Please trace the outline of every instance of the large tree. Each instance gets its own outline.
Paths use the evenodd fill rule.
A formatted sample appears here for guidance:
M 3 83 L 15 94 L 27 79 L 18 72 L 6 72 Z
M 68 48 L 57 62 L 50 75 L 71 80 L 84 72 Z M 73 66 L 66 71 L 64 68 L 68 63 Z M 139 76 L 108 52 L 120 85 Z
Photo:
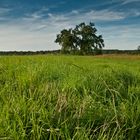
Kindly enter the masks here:
M 90 54 L 94 53 L 101 52 L 101 50 L 104 46 L 104 40 L 103 40 L 101 35 L 98 36 L 96 33 L 97 31 L 94 24 L 92 23 L 91 23 L 87 25 L 84 23 L 82 23 L 78 25 L 73 29 L 65 30 L 67 29 L 62 30 L 60 34 L 58 34 L 56 39 L 55 42 L 60 44 L 62 47 L 62 49 L 61 49 L 64 53 L 69 52 L 80 52 L 82 54 Z
M 140 44 L 137 49 L 139 52 L 140 50 Z
M 76 39 L 73 33 L 71 32 L 73 32 L 72 29 L 66 30 L 68 29 L 63 29 L 60 34 L 58 34 L 56 39 L 55 42 L 60 44 L 62 46 L 61 51 L 64 53 L 70 53 L 71 51 L 75 51 L 77 48 Z

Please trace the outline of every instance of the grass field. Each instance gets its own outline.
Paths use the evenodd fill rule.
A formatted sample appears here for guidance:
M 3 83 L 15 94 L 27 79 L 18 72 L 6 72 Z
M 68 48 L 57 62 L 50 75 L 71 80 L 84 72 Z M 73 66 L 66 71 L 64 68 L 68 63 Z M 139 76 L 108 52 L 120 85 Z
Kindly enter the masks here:
M 55 56 L 6 56 L 0 57 L 0 139 L 27 140 L 96 140 L 140 140 L 140 56 L 119 55 L 119 56 L 112 55 L 106 56 L 99 56 L 95 57 L 91 56 Z

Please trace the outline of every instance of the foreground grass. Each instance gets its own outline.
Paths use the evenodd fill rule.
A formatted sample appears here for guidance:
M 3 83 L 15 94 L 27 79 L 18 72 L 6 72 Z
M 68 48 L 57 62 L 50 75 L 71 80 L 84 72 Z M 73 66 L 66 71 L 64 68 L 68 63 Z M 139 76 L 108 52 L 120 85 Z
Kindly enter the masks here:
M 66 56 L 14 56 L 8 57 L 4 57 L 0 57 L 0 139 L 29 140 L 41 140 L 45 139 L 54 140 L 60 139 L 87 140 L 93 139 L 104 140 L 121 140 L 125 139 L 130 140 L 134 139 L 137 140 L 140 138 L 140 73 L 140 56 L 104 56 L 98 57 Z

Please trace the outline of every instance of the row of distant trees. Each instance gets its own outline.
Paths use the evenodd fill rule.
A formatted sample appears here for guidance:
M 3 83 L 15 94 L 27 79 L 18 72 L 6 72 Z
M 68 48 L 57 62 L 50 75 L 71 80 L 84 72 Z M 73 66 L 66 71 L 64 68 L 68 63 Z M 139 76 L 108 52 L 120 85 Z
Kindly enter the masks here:
M 100 54 L 102 53 L 102 49 L 104 46 L 104 41 L 102 37 L 102 35 L 97 35 L 97 29 L 95 27 L 94 23 L 84 24 L 86 23 L 82 23 L 78 25 L 73 29 L 72 28 L 68 29 L 64 29 L 58 34 L 56 39 L 55 42 L 62 46 L 61 51 L 62 53 L 69 54 L 67 53 L 74 54 L 83 54 L 81 55 L 87 54 L 91 54 L 95 53 L 96 54 Z
M 58 53 L 58 55 L 63 51 L 59 50 L 55 50 L 51 51 L 35 51 L 37 52 L 29 51 L 0 51 L 0 55 L 40 55 L 44 54 L 45 55 L 49 54 L 53 54 L 57 55 Z M 102 49 L 102 54 L 140 54 L 140 50 L 136 49 L 138 50 L 114 50 L 116 49 L 109 50 L 111 49 L 107 50 Z
M 49 54 L 60 54 L 61 51 L 59 50 L 52 50 L 48 51 L 0 51 L 0 55 L 36 55 Z

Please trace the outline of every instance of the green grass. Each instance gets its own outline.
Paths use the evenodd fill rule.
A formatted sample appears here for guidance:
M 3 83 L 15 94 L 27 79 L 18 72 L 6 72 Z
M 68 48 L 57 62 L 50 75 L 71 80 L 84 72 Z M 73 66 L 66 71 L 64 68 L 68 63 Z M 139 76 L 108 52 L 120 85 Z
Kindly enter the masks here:
M 71 140 L 139 140 L 140 138 L 140 56 L 100 56 L 96 57 L 88 56 L 5 56 L 0 58 L 0 139 L 27 140 Z

